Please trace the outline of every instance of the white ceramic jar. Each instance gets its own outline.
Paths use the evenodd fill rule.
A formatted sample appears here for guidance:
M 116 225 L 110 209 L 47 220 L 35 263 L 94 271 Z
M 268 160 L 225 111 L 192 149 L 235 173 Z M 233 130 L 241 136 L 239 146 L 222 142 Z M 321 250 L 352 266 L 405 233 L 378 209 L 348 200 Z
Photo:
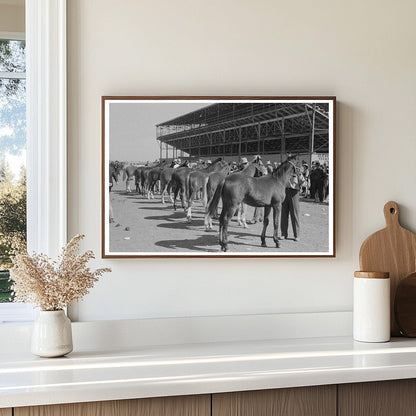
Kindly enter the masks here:
M 72 339 L 72 333 L 71 322 L 62 309 L 57 311 L 40 311 L 37 319 L 34 323 L 32 337 L 31 351 L 32 353 L 41 357 L 57 357 L 62 356 L 71 352 L 73 348 Z
M 356 341 L 367 342 L 386 342 L 390 340 L 390 284 L 389 273 L 385 272 L 371 272 L 355 271 L 354 276 L 353 313 L 353 336 Z

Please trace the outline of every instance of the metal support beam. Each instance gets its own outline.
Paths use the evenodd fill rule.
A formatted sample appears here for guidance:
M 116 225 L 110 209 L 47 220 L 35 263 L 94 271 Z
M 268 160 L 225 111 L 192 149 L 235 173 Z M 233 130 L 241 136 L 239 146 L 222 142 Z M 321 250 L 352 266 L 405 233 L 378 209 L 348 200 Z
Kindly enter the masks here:
M 285 118 L 283 117 L 281 121 L 282 135 L 282 139 L 281 137 L 282 142 L 281 151 L 281 156 L 286 158 L 286 143 L 285 130 L 284 125 L 285 127 Z
M 260 154 L 261 150 L 260 152 L 261 136 L 261 125 L 262 124 L 258 123 L 257 128 L 258 139 L 257 146 L 257 153 Z
M 242 137 L 241 126 L 238 131 L 239 133 L 238 150 L 238 155 L 240 159 L 241 157 L 241 152 L 242 148 L 241 150 L 242 142 L 241 144 L 242 140 Z
M 316 109 L 316 104 L 313 105 L 312 124 L 312 128 L 310 142 L 310 159 L 309 163 L 313 162 L 312 161 L 312 155 L 314 151 L 314 145 L 315 127 Z

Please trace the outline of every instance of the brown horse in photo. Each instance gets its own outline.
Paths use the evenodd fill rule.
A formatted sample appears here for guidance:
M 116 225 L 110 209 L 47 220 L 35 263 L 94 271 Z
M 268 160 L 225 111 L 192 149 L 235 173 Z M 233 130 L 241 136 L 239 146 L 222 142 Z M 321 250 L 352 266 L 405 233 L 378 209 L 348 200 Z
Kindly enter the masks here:
M 147 190 L 147 197 L 148 199 L 153 198 L 154 189 L 157 183 L 160 179 L 161 173 L 164 169 L 168 167 L 167 162 L 164 160 L 157 165 L 149 169 L 148 173 L 147 174 L 147 185 L 148 183 Z M 173 160 L 170 165 L 171 168 L 173 168 L 174 164 Z
M 176 212 L 176 202 L 178 194 L 180 195 L 181 203 L 184 210 L 186 206 L 187 178 L 192 169 L 186 166 L 176 168 L 172 174 L 171 181 L 171 186 L 174 192 L 173 201 L 173 208 Z
M 137 167 L 134 173 L 136 186 L 136 191 L 143 195 L 147 194 L 148 200 L 150 196 L 149 191 L 150 181 L 151 177 L 149 175 L 152 169 L 156 168 L 165 164 L 165 160 L 160 161 L 160 162 L 153 164 L 149 166 L 141 166 Z
M 134 172 L 136 188 L 136 192 L 140 193 L 141 195 L 145 195 L 145 187 L 147 179 L 147 173 L 150 169 L 150 167 L 146 166 L 139 166 Z
M 162 170 L 160 174 L 160 182 L 161 196 L 161 200 L 162 204 L 165 204 L 165 193 L 169 193 L 168 194 L 172 203 L 175 203 L 171 194 L 172 186 L 172 176 L 176 169 L 184 167 L 189 167 L 189 161 L 185 160 L 181 165 L 176 168 L 172 167 L 167 167 Z
M 181 201 L 182 208 L 186 210 L 188 206 L 188 177 L 190 173 L 198 170 L 187 167 L 179 167 L 175 169 L 175 170 L 172 176 L 172 187 L 174 190 L 174 200 L 173 207 L 176 211 L 176 200 L 179 193 Z M 216 164 L 223 159 L 220 157 L 213 162 L 211 166 Z M 205 165 L 198 165 L 204 167 L 201 169 L 206 169 Z
M 272 175 L 255 178 L 247 176 L 243 173 L 237 173 L 229 176 L 225 179 L 222 187 L 218 187 L 210 204 L 208 210 L 209 215 L 214 216 L 220 197 L 222 201 L 223 208 L 220 216 L 219 239 L 219 243 L 222 251 L 228 251 L 228 227 L 230 221 L 240 204 L 243 203 L 255 207 L 264 207 L 264 217 L 263 228 L 261 236 L 261 246 L 266 248 L 266 232 L 269 221 L 269 215 L 273 208 L 273 220 L 274 228 L 273 239 L 277 248 L 281 247 L 278 237 L 282 203 L 285 197 L 285 190 L 291 177 L 296 171 L 296 166 L 293 161 L 296 157 L 292 156 L 285 160 L 280 166 Z
M 188 223 L 192 221 L 192 209 L 193 203 L 199 193 L 201 193 L 204 210 L 206 210 L 207 204 L 207 191 L 206 189 L 208 180 L 211 174 L 215 172 L 220 172 L 227 173 L 230 169 L 230 165 L 225 161 L 221 157 L 215 161 L 211 165 L 203 169 L 194 171 L 189 173 L 187 186 L 188 196 L 187 219 Z
M 208 202 L 207 207 L 210 205 L 213 198 L 218 187 L 222 187 L 225 179 L 228 173 L 222 172 L 213 172 L 209 177 L 206 189 L 207 189 L 207 194 Z M 252 162 L 247 165 L 243 170 L 230 174 L 233 175 L 242 173 L 251 177 L 259 177 L 267 174 L 267 170 L 259 157 L 255 157 Z M 207 209 L 204 223 L 205 225 L 205 229 L 208 231 L 213 229 L 212 222 L 212 218 L 217 218 L 217 207 L 215 207 L 215 215 L 212 217 Z M 238 224 L 247 228 L 247 225 L 245 219 L 245 209 L 244 204 L 241 204 L 238 209 Z
M 130 165 L 123 169 L 123 180 L 127 181 L 126 182 L 126 192 L 129 193 L 131 192 L 130 181 L 134 179 L 135 177 L 135 172 L 138 166 Z M 137 185 L 136 187 L 136 192 L 137 190 Z
M 111 191 L 115 181 L 117 184 L 119 176 L 122 170 L 123 170 L 122 167 L 117 164 L 113 162 L 110 162 L 109 167 L 109 191 Z

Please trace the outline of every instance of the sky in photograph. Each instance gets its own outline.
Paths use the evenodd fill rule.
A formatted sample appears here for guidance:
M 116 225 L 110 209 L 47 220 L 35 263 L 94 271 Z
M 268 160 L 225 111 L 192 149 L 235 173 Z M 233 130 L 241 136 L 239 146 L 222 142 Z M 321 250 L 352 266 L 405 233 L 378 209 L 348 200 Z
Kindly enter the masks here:
M 110 124 L 109 128 L 110 136 L 110 160 L 114 160 L 134 162 L 140 162 L 153 161 L 159 157 L 159 143 L 156 139 L 156 124 L 164 122 L 176 117 L 201 108 L 211 104 L 207 103 L 197 103 L 193 102 L 175 103 L 163 103 L 159 102 L 147 103 L 134 102 L 124 103 L 115 102 L 110 104 L 109 118 Z

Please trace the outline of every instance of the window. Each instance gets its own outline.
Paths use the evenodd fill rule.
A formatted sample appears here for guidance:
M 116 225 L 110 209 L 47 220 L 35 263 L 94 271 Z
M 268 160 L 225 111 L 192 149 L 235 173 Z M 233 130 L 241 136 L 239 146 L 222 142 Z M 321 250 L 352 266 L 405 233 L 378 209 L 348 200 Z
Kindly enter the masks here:
M 11 285 L 8 269 L 11 265 L 10 254 L 13 246 L 26 244 L 26 106 L 26 51 L 25 42 L 22 35 L 16 34 L 5 34 L 0 36 L 0 323 L 2 322 L 31 319 L 30 305 L 15 305 L 11 307 L 4 305 L 12 301 Z
M 29 251 L 43 252 L 54 258 L 66 241 L 66 104 L 66 0 L 43 1 L 35 0 L 25 0 L 26 44 L 27 84 L 24 75 L 24 71 L 7 71 L 13 74 L 7 74 L 6 79 L 20 79 L 19 84 L 26 86 L 26 101 L 27 183 L 27 246 Z M 7 302 L 0 304 L 0 323 L 33 320 L 34 312 L 31 305 Z M 23 36 L 18 37 L 8 36 L 0 32 L 0 39 L 24 40 Z
M 26 72 L 25 41 L 14 39 L 0 39 L 0 303 L 8 302 L 12 300 L 10 288 L 9 275 L 7 269 L 11 266 L 10 259 L 10 252 L 15 244 L 26 244 L 26 111 Z

